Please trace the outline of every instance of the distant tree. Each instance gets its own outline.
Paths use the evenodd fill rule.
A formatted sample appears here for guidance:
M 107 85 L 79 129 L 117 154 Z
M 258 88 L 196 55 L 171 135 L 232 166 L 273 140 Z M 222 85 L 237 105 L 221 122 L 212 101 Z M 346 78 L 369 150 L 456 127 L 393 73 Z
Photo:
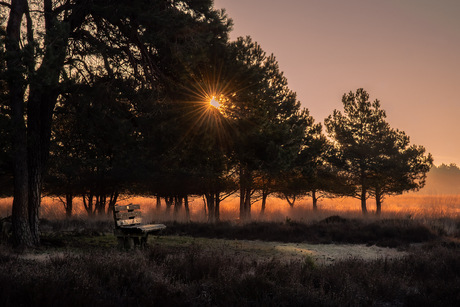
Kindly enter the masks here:
M 438 166 L 433 166 L 427 175 L 426 186 L 419 192 L 426 194 L 460 194 L 460 168 L 456 164 L 450 163 L 452 164 L 442 164 Z
M 377 99 L 371 103 L 367 92 L 360 88 L 355 93 L 351 92 L 343 96 L 342 101 L 344 105 L 344 114 L 337 110 L 324 121 L 328 132 L 332 137 L 343 160 L 345 171 L 349 180 L 349 184 L 357 190 L 351 195 L 360 199 L 363 213 L 367 213 L 366 200 L 372 193 L 376 198 L 378 214 L 381 209 L 381 203 L 385 194 L 399 194 L 404 191 L 417 189 L 423 186 L 426 174 L 432 163 L 431 155 L 425 156 L 423 147 L 409 146 L 409 138 L 402 132 L 390 128 L 389 124 L 385 121 L 386 115 L 384 110 L 380 109 L 380 103 Z

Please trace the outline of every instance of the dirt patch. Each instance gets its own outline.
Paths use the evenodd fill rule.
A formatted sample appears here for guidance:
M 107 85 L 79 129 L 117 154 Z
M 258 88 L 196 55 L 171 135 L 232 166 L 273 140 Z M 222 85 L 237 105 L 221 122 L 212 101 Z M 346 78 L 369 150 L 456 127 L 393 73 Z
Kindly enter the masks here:
M 274 247 L 278 250 L 293 257 L 297 257 L 307 255 L 309 255 L 320 263 L 328 264 L 338 260 L 342 260 L 351 258 L 367 260 L 384 259 L 393 259 L 400 258 L 408 254 L 407 253 L 393 248 L 386 248 L 375 246 L 369 246 L 361 244 L 352 245 L 348 244 L 281 244 Z
M 407 255 L 407 253 L 394 248 L 379 247 L 374 245 L 370 246 L 362 244 L 318 244 L 296 243 L 271 242 L 255 240 L 237 240 L 198 238 L 186 236 L 160 236 L 149 238 L 149 247 L 154 249 L 156 245 L 163 245 L 172 248 L 172 251 L 187 248 L 193 245 L 210 253 L 223 253 L 238 256 L 246 256 L 260 259 L 261 260 L 277 259 L 288 262 L 290 261 L 303 260 L 308 256 L 312 258 L 319 264 L 330 264 L 338 261 L 352 258 L 365 260 L 388 259 L 397 259 Z M 61 257 L 70 257 L 81 253 L 76 251 L 49 250 L 43 253 L 38 252 L 21 254 L 19 258 L 26 260 L 33 261 L 44 262 Z M 113 247 L 99 248 L 104 250 L 108 253 L 114 252 L 115 243 Z M 112 236 L 101 236 L 105 238 L 103 241 L 111 241 Z
M 395 248 L 389 248 L 374 246 L 369 246 L 362 244 L 316 244 L 270 242 L 254 240 L 232 240 L 218 239 L 196 238 L 180 236 L 168 236 L 155 238 L 154 244 L 162 244 L 171 245 L 177 247 L 195 244 L 212 252 L 220 251 L 233 253 L 236 255 L 242 255 L 255 256 L 268 259 L 275 258 L 288 261 L 295 260 L 302 260 L 309 256 L 316 260 L 318 264 L 329 264 L 339 260 L 353 258 L 366 260 L 385 259 L 395 259 L 403 257 L 408 254 Z

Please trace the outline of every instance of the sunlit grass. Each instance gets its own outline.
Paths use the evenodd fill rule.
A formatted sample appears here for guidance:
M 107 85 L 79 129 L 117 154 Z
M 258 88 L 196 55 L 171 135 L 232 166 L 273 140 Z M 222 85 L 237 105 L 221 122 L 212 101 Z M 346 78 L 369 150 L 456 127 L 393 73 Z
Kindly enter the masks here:
M 339 215 L 347 217 L 362 217 L 359 200 L 352 198 L 321 199 L 318 204 L 318 211 L 313 211 L 311 199 L 307 198 L 297 201 L 292 209 L 286 201 L 276 198 L 268 198 L 264 214 L 261 213 L 261 202 L 253 204 L 251 214 L 253 220 L 283 221 L 289 219 L 303 221 L 317 220 L 332 215 Z M 382 218 L 388 218 L 456 218 L 460 217 L 460 195 L 428 195 L 407 194 L 387 198 L 382 207 Z M 156 209 L 156 198 L 123 196 L 119 204 L 135 203 L 140 205 L 147 220 L 160 222 L 174 220 L 185 221 L 185 211 L 183 207 L 176 213 L 173 205 L 168 211 L 163 200 L 160 209 Z M 41 217 L 49 219 L 61 219 L 66 217 L 63 205 L 58 198 L 44 197 L 40 210 Z M 235 221 L 239 219 L 239 199 L 235 197 L 223 201 L 220 206 L 220 216 L 222 220 Z M 189 199 L 190 216 L 191 220 L 198 222 L 206 221 L 205 206 L 201 197 Z M 11 215 L 12 198 L 0 199 L 0 217 Z M 73 216 L 86 217 L 87 215 L 80 198 L 74 198 Z M 371 198 L 368 202 L 369 217 L 374 217 L 375 204 Z

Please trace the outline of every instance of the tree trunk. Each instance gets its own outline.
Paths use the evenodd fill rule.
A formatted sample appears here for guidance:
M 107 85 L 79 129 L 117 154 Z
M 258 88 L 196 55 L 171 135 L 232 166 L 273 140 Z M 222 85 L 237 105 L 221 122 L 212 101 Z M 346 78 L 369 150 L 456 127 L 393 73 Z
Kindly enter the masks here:
M 161 198 L 160 196 L 156 196 L 156 210 L 160 210 L 161 208 Z
M 166 209 L 166 214 L 170 215 L 171 206 L 173 205 L 174 199 L 173 197 L 165 197 Z
M 189 205 L 188 196 L 185 196 L 184 199 L 184 204 L 186 219 L 187 222 L 190 222 L 190 214 Z
M 29 156 L 29 163 L 28 167 L 29 171 L 29 183 L 28 187 L 29 191 L 28 198 L 29 224 L 31 231 L 32 238 L 35 245 L 39 245 L 40 241 L 39 232 L 39 209 L 41 202 L 42 177 L 41 172 L 41 166 L 36 165 L 34 159 L 30 159 L 30 154 Z
M 205 194 L 207 207 L 208 217 L 208 222 L 210 223 L 214 223 L 215 221 L 215 194 L 210 192 Z
M 182 198 L 177 196 L 175 197 L 174 198 L 174 212 L 173 216 L 174 220 L 176 220 L 180 210 L 182 206 Z
M 251 202 L 252 182 L 252 175 L 250 170 L 243 166 L 240 166 L 240 219 L 244 221 L 251 219 Z
M 85 209 L 89 217 L 93 217 L 95 212 L 94 208 L 93 207 L 93 199 L 94 197 L 92 193 L 90 191 L 90 193 L 82 195 L 82 198 Z
M 268 195 L 268 191 L 265 189 L 263 189 L 262 194 L 262 198 L 261 211 L 261 215 L 264 215 L 266 206 L 266 202 Z
M 318 198 L 316 196 L 316 190 L 312 190 L 312 196 L 313 210 L 316 211 L 318 210 L 317 204 Z
M 251 220 L 251 194 L 252 190 L 250 186 L 246 188 L 245 205 L 245 220 Z
M 73 194 L 71 193 L 66 193 L 65 198 L 65 204 L 66 218 L 71 218 L 72 214 L 73 206 Z
M 7 36 L 6 40 L 8 83 L 10 105 L 12 114 L 12 148 L 14 156 L 14 195 L 12 211 L 13 237 L 15 246 L 28 247 L 34 246 L 34 242 L 29 224 L 28 195 L 28 177 L 27 154 L 27 132 L 24 117 L 24 97 L 25 81 L 23 77 L 24 66 L 22 65 L 20 48 L 19 44 L 21 32 L 21 25 L 23 16 L 28 8 L 27 0 L 12 0 L 11 5 L 10 13 L 7 26 Z
M 118 199 L 119 193 L 116 189 L 114 189 L 111 194 L 109 200 L 109 202 L 107 208 L 107 215 L 111 215 L 113 213 L 114 207 L 116 204 Z
M 363 214 L 367 214 L 366 197 L 367 197 L 366 192 L 367 194 L 366 188 L 363 184 L 361 194 L 361 204 L 362 212 Z
M 376 208 L 376 215 L 380 215 L 381 213 L 382 197 L 381 189 L 377 187 L 375 192 Z
M 218 191 L 215 196 L 215 221 L 218 222 L 220 221 L 220 194 Z
M 295 204 L 296 199 L 296 195 L 293 195 L 292 200 L 292 202 L 290 199 L 288 195 L 286 194 L 284 194 L 285 197 L 290 207 L 293 208 Z
M 240 215 L 239 213 L 240 220 L 244 220 L 245 218 L 245 191 L 244 172 L 243 167 L 244 166 L 240 165 L 239 179 L 240 191 Z

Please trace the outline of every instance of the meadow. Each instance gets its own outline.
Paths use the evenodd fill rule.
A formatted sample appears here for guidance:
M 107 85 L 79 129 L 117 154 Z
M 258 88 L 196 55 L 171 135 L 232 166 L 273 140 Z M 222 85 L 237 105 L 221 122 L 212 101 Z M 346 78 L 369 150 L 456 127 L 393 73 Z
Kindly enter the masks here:
M 122 199 L 122 202 L 134 202 L 142 205 L 149 221 L 163 221 L 168 227 L 160 236 L 150 236 L 147 248 L 127 251 L 118 249 L 111 217 L 104 216 L 88 219 L 82 209 L 78 207 L 73 218 L 65 220 L 63 208 L 56 199 L 44 198 L 42 210 L 42 246 L 35 250 L 18 252 L 3 243 L 0 247 L 0 306 L 79 306 L 83 305 L 116 306 L 295 306 L 299 305 L 338 306 L 456 306 L 460 305 L 460 220 L 458 213 L 460 197 L 455 195 L 425 196 L 410 194 L 389 199 L 385 202 L 382 217 L 371 214 L 364 218 L 358 209 L 359 202 L 351 199 L 321 200 L 319 212 L 312 211 L 308 200 L 299 202 L 294 208 L 272 198 L 263 216 L 259 215 L 260 205 L 253 205 L 253 222 L 243 223 L 238 221 L 238 202 L 234 199 L 222 204 L 221 211 L 222 223 L 207 224 L 201 199 L 194 199 L 190 206 L 192 223 L 184 223 L 182 213 L 173 220 L 173 209 L 168 216 L 163 207 L 159 210 L 155 209 L 155 199 L 143 198 Z M 10 200 L 1 200 L 0 211 L 2 216 L 10 210 Z
M 259 221 L 283 221 L 287 219 L 304 222 L 321 219 L 334 215 L 350 217 L 362 217 L 359 200 L 345 197 L 341 198 L 321 199 L 318 204 L 319 211 L 312 211 L 311 199 L 307 198 L 298 200 L 292 209 L 285 200 L 272 197 L 267 200 L 265 212 L 261 214 L 261 203 L 257 202 L 252 205 L 252 220 Z M 400 218 L 423 219 L 455 218 L 460 216 L 460 194 L 427 195 L 412 193 L 389 197 L 383 202 L 381 218 Z M 147 197 L 121 196 L 118 204 L 127 204 L 132 203 L 141 204 L 144 216 L 150 221 L 164 222 L 173 220 L 185 221 L 185 214 L 182 209 L 178 214 L 174 214 L 173 208 L 166 213 L 164 201 L 160 210 L 156 210 L 156 199 Z M 40 216 L 46 219 L 61 219 L 65 218 L 64 208 L 60 200 L 55 197 L 43 197 Z M 222 221 L 236 221 L 239 217 L 239 199 L 235 197 L 222 201 L 220 208 L 220 216 Z M 195 222 L 206 222 L 206 209 L 202 198 L 190 198 L 190 219 Z M 2 198 L 0 202 L 0 217 L 11 215 L 12 198 Z M 73 216 L 83 218 L 87 216 L 80 198 L 74 198 Z M 372 199 L 368 199 L 368 206 L 369 211 L 368 218 L 373 218 L 375 210 L 375 205 Z

